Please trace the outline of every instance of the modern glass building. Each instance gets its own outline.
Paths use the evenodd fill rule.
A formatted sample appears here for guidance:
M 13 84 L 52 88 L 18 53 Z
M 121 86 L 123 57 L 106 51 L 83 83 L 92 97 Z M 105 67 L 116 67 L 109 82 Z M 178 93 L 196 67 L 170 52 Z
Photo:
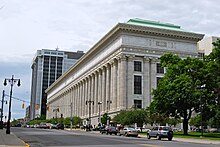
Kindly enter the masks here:
M 33 62 L 31 67 L 32 69 L 32 77 L 31 94 L 30 115 L 30 119 L 33 119 L 42 115 L 46 115 L 46 111 L 47 95 L 45 91 L 48 87 L 66 71 L 73 65 L 74 65 L 79 58 L 84 54 L 82 51 L 72 52 L 63 51 L 46 49 L 41 49 L 43 50 L 37 50 L 37 52 L 34 58 L 33 57 Z

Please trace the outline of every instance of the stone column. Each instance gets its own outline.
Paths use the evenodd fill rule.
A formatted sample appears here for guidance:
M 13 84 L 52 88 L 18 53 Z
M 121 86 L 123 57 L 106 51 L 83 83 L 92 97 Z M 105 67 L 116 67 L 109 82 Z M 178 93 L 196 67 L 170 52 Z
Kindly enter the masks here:
M 133 104 L 133 100 L 134 88 L 134 84 L 133 80 L 134 82 L 134 77 L 133 73 L 134 69 L 134 65 L 133 58 L 135 58 L 131 55 L 128 56 L 127 68 L 128 66 L 127 71 L 127 98 L 126 105 L 126 109 L 129 108 L 131 108 Z
M 104 102 L 105 104 L 103 105 L 107 106 L 104 108 L 108 109 L 107 101 L 111 100 L 110 99 L 110 79 L 111 77 L 110 66 L 108 63 L 106 66 L 106 101 Z M 106 111 L 107 113 L 107 110 Z
M 77 108 L 76 110 L 77 106 L 77 83 L 74 87 L 74 115 L 77 116 Z
M 105 105 L 106 107 L 105 103 L 106 105 L 106 69 L 105 65 L 102 69 L 103 73 L 102 71 L 102 97 L 101 101 L 102 103 L 100 107 L 102 108 L 101 111 L 102 112 L 104 112 L 106 108 Z
M 97 114 L 98 112 L 97 106 L 95 105 L 98 101 L 98 72 L 95 72 L 95 90 L 94 103 L 94 113 Z
M 94 104 L 98 107 L 99 107 L 98 104 L 98 102 L 101 102 L 102 98 L 102 71 L 103 70 L 99 69 L 98 82 L 98 99 L 97 103 Z M 99 112 L 99 108 L 97 108 L 98 110 L 98 114 Z
M 114 79 L 113 77 L 114 75 L 114 69 L 113 68 L 114 64 L 113 66 L 114 62 L 112 61 L 110 62 L 111 68 L 110 67 L 111 72 L 110 85 L 110 99 L 112 102 L 112 104 L 109 109 L 111 112 L 111 110 L 114 105 L 114 100 L 113 102 L 114 98 L 114 93 L 113 95 L 114 91 L 113 88 L 114 90 L 114 81 L 113 83 Z
M 86 102 L 85 101 L 86 87 L 86 79 L 83 79 L 83 91 L 82 104 L 82 116 L 86 115 L 85 114 Z
M 145 107 L 149 106 L 150 102 L 150 96 L 151 94 L 149 89 L 150 89 L 149 85 L 150 86 L 151 79 L 150 81 L 150 61 L 149 57 L 144 57 L 143 62 L 143 108 L 147 108 Z
M 90 87 L 90 76 L 88 76 L 87 79 L 87 83 L 86 90 L 87 88 L 86 93 L 86 97 L 85 101 L 91 100 L 91 98 L 90 93 L 91 95 L 90 89 L 91 85 Z M 89 115 L 88 114 L 88 107 L 86 107 L 85 110 L 85 116 Z
M 117 85 L 117 61 L 118 60 L 114 59 L 113 66 L 113 93 L 112 104 L 112 108 L 116 110 L 117 108 L 117 90 L 118 92 Z
M 156 88 L 156 74 L 157 70 L 156 72 L 157 68 L 156 70 L 157 65 L 156 67 L 157 59 L 156 58 L 152 58 L 150 64 L 150 83 L 149 88 L 150 96 L 149 100 L 150 98 L 150 104 L 152 101 L 152 95 L 151 95 L 153 87 L 154 88 Z
M 81 88 L 81 82 L 79 82 L 78 88 L 78 92 L 77 105 L 77 115 L 80 116 L 80 110 L 81 108 L 80 105 L 81 107 L 80 103 L 81 91 L 80 92 Z
M 119 61 L 120 59 L 119 67 L 120 67 L 118 72 L 119 76 L 119 81 L 118 79 L 119 83 L 120 103 L 120 109 L 126 109 L 127 107 L 126 102 L 127 104 L 127 73 L 128 75 L 127 70 L 127 57 L 125 55 L 121 55 Z
M 95 87 L 95 81 L 94 83 L 95 79 L 95 75 L 93 73 L 91 76 L 91 100 L 94 101 Z M 94 115 L 94 105 L 92 105 L 91 108 L 91 114 Z

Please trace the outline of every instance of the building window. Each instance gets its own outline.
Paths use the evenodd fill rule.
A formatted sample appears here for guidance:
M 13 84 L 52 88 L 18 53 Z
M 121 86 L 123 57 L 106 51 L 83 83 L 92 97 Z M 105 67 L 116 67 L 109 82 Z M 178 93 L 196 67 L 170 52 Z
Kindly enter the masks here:
M 160 63 L 157 63 L 157 73 L 165 74 L 164 73 L 164 69 Z
M 141 109 L 142 107 L 142 100 L 134 100 L 134 108 L 137 109 Z
M 139 76 L 135 75 L 134 78 L 134 94 L 142 94 L 142 76 Z
M 200 53 L 199 51 L 198 56 L 199 58 L 203 59 L 205 55 L 204 53 Z
M 142 70 L 142 62 L 138 61 L 134 61 L 134 71 L 138 71 L 141 72 Z

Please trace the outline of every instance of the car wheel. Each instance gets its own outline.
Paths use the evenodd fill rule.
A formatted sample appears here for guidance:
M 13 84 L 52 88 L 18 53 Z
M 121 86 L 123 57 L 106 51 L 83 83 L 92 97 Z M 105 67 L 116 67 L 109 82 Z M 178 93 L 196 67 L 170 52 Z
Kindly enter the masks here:
M 160 140 L 161 140 L 161 139 L 160 135 L 157 135 L 157 139 Z
M 150 139 L 152 137 L 148 134 L 147 133 L 147 138 Z
M 125 136 L 128 137 L 128 135 L 129 134 L 125 133 Z

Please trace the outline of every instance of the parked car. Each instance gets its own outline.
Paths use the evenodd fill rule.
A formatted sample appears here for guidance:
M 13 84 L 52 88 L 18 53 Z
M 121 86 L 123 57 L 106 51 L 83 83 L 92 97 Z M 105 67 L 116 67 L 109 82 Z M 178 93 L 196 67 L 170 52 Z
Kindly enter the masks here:
M 57 129 L 57 125 L 55 124 L 50 124 L 50 129 Z
M 137 127 L 134 129 L 138 132 L 141 132 L 142 128 L 138 127 Z
M 45 129 L 49 129 L 49 126 L 45 123 L 40 123 L 40 128 Z
M 116 127 L 112 126 L 107 126 L 104 128 L 100 129 L 100 133 L 102 134 L 106 134 L 106 135 L 110 134 L 110 135 L 114 134 L 117 135 L 118 131 Z
M 57 124 L 56 130 L 57 129 L 65 130 L 64 129 L 64 125 L 62 124 Z
M 133 136 L 137 137 L 138 135 L 138 131 L 134 128 L 129 127 L 127 128 L 122 128 L 124 129 L 120 130 L 119 135 L 132 136 Z
M 168 138 L 169 141 L 171 141 L 173 137 L 173 132 L 171 128 L 166 126 L 156 126 L 158 127 L 153 127 L 147 134 L 148 139 L 151 139 L 149 138 L 154 137 L 158 139 L 159 140 L 161 140 L 161 138 Z

